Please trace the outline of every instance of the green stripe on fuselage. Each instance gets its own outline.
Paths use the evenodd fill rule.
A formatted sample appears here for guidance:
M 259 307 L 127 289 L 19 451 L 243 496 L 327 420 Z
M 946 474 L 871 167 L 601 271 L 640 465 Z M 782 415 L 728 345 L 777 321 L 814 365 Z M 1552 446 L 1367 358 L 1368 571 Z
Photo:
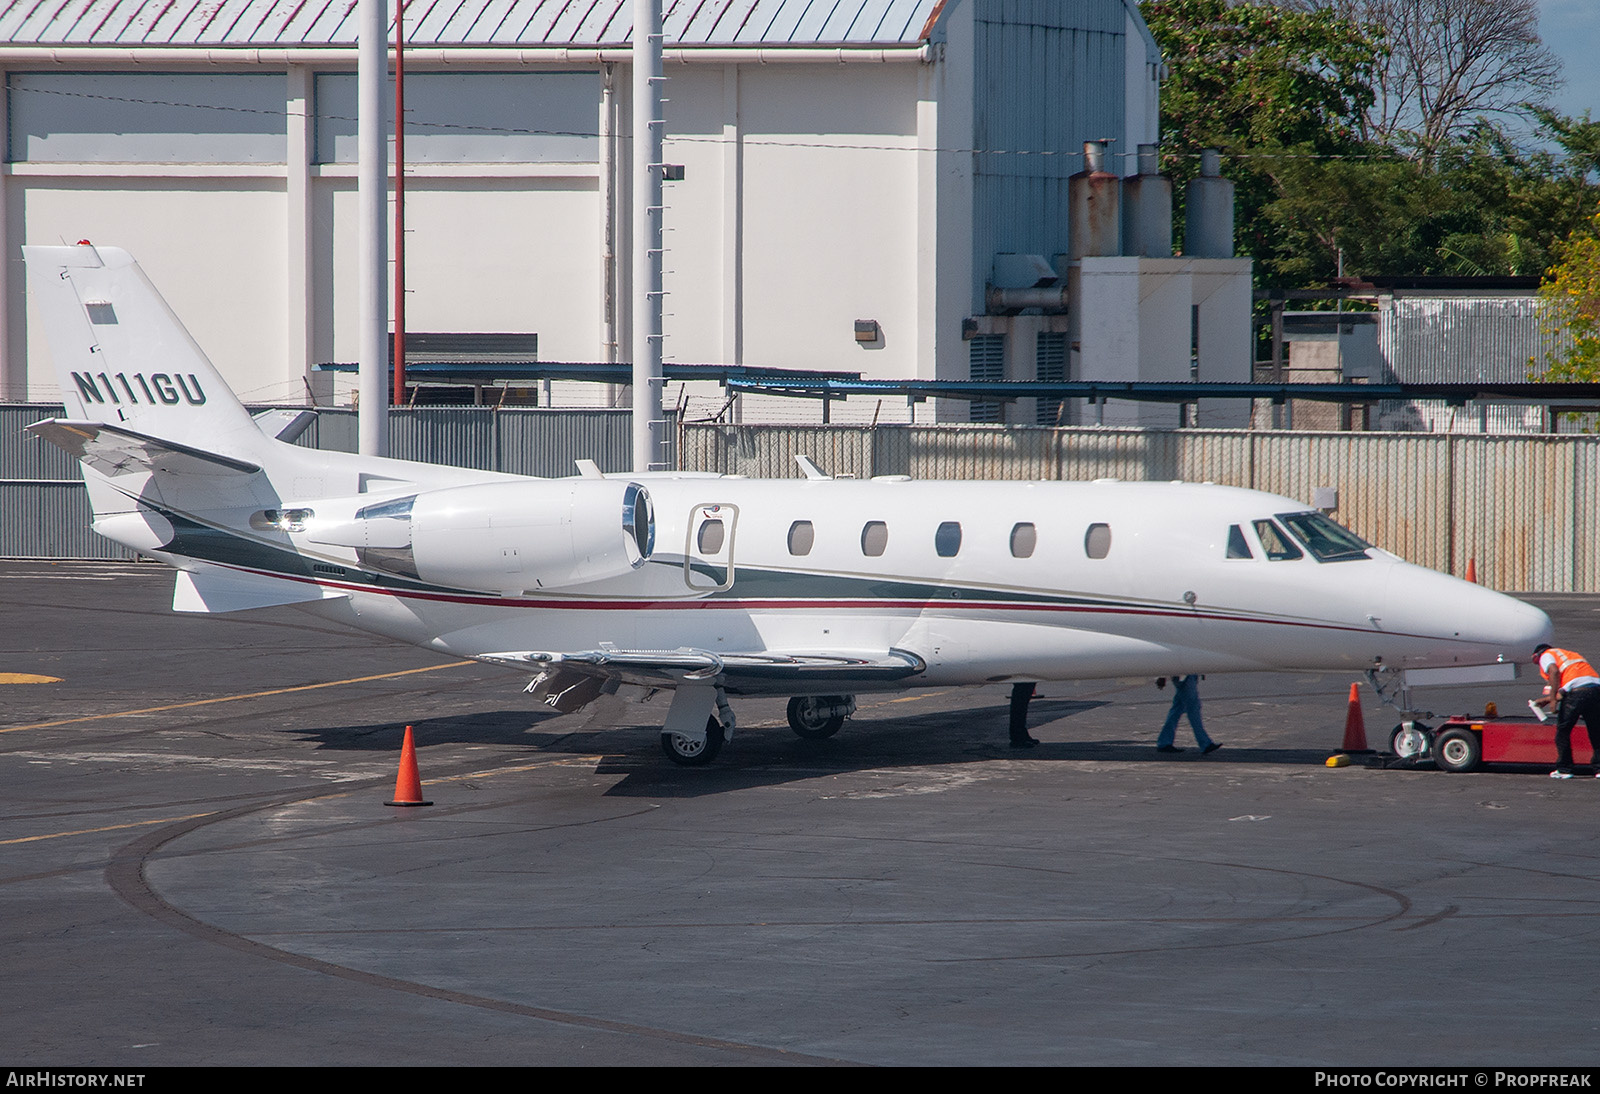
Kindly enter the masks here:
M 970 600 L 1024 604 L 1099 606 L 1125 602 L 1024 590 L 1001 590 L 969 585 L 938 584 L 895 578 L 736 566 L 734 585 L 724 590 L 695 590 L 680 599 L 747 600 L 830 600 L 935 602 Z M 482 591 L 441 586 L 344 564 L 305 557 L 291 547 L 270 543 L 234 531 L 203 524 L 167 510 L 159 510 L 171 523 L 176 533 L 162 549 L 178 556 L 314 581 L 334 580 L 383 590 L 482 595 Z M 649 563 L 682 571 L 683 558 L 657 555 Z M 560 596 L 553 589 L 541 595 Z

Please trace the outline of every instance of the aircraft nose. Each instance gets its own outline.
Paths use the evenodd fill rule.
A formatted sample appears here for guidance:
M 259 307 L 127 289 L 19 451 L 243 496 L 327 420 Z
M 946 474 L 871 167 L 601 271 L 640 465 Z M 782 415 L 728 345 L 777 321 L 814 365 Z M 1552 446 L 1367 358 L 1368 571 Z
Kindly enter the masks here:
M 1550 618 L 1542 609 L 1510 596 L 1419 567 L 1404 564 L 1391 573 L 1388 586 L 1391 611 L 1398 604 L 1407 604 L 1417 633 L 1470 643 L 1506 660 L 1526 661 L 1537 644 L 1550 641 L 1554 631 Z
M 1512 606 L 1506 625 L 1507 634 L 1515 636 L 1513 644 L 1519 648 L 1522 656 L 1531 657 L 1534 646 L 1552 642 L 1554 635 L 1553 625 L 1547 613 L 1535 606 L 1511 597 L 1506 597 Z

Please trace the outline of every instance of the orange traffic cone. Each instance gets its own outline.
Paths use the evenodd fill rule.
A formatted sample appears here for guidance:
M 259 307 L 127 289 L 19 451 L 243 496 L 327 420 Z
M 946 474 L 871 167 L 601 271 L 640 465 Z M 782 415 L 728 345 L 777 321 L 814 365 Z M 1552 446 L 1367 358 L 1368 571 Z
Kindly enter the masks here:
M 1477 578 L 1475 562 L 1475 558 L 1469 557 L 1467 564 L 1465 576 L 1465 581 L 1472 583 L 1477 583 Z
M 1367 744 L 1364 725 L 1364 721 L 1359 698 L 1359 684 L 1351 683 L 1347 708 L 1347 716 L 1342 751 L 1346 753 L 1365 753 L 1370 751 Z
M 422 799 L 422 789 L 413 740 L 413 726 L 406 725 L 401 758 L 394 793 L 394 800 L 384 803 L 389 806 L 426 806 L 434 803 Z

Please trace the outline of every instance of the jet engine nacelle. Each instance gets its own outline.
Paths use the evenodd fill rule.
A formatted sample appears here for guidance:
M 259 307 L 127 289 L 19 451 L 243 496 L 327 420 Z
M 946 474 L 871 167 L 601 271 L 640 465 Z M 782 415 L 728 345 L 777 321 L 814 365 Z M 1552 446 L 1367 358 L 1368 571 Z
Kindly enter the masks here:
M 495 483 L 440 489 L 367 506 L 356 512 L 352 520 L 312 531 L 312 539 L 353 546 L 363 565 L 438 585 L 510 595 L 619 577 L 640 566 L 653 551 L 655 528 L 648 491 L 634 482 L 587 479 Z

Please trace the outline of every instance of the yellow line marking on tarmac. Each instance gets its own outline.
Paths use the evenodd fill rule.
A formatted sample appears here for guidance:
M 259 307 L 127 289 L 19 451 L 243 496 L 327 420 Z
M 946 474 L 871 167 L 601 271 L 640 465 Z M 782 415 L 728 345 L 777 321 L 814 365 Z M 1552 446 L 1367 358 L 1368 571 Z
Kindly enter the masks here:
M 99 833 L 186 820 L 215 815 L 217 810 L 190 814 L 91 828 L 0 840 L 0 846 Z M 441 777 L 430 781 L 440 783 L 461 781 L 471 779 L 483 780 L 498 775 L 520 773 L 551 766 L 581 765 L 600 761 L 604 756 L 597 754 L 589 757 L 563 757 L 498 769 L 488 769 L 476 772 Z M 371 786 L 359 790 L 344 789 L 314 796 L 306 801 L 335 799 L 371 792 Z M 438 668 L 450 666 L 432 666 Z M 298 802 L 284 804 L 302 804 Z
M 561 756 L 503 768 L 494 768 L 434 778 L 423 777 L 424 785 L 458 782 L 470 780 L 485 780 L 500 775 L 523 773 L 544 768 L 562 766 L 584 767 L 600 762 L 605 758 L 604 754 L 595 754 L 587 756 Z M 371 786 L 357 789 L 337 789 L 303 801 L 326 800 L 347 797 L 370 792 Z
M 460 661 L 438 665 L 321 683 L 221 697 L 129 711 L 123 711 L 71 718 L 20 726 L 0 728 L 0 733 L 6 733 L 52 727 L 83 722 L 156 713 L 220 703 L 273 696 L 399 677 L 403 676 L 477 664 L 472 661 Z
M 9 684 L 33 684 L 62 682 L 60 678 L 53 676 L 25 673 L 0 672 L 0 685 Z
M 0 840 L 0 846 L 10 845 L 66 837 L 84 835 L 186 820 L 212 815 L 211 811 L 181 816 L 167 817 L 128 823 L 78 830 Z
M 522 773 L 548 767 L 559 766 L 587 767 L 604 759 L 604 754 L 596 754 L 589 756 L 566 756 L 514 766 L 440 777 L 429 782 L 455 782 L 475 779 L 482 780 L 501 775 Z

